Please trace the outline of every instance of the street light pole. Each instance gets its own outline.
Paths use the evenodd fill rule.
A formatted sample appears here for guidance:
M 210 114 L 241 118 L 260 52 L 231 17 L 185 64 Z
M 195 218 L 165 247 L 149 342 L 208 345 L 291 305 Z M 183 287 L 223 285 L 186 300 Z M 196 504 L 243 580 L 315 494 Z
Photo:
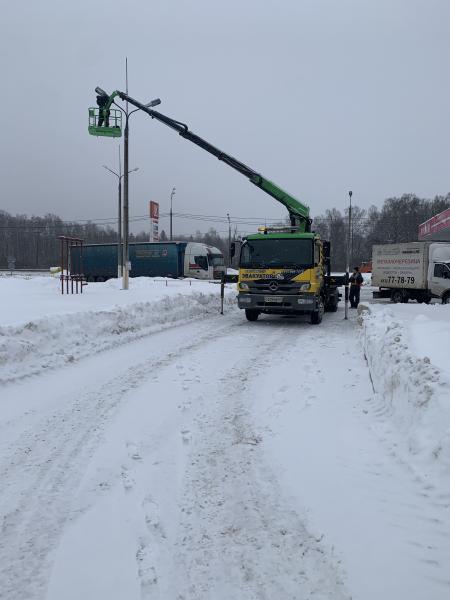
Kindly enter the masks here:
M 129 116 L 140 109 L 139 108 L 129 112 L 128 109 L 128 99 L 126 102 L 126 111 L 115 102 L 114 103 L 125 115 L 124 144 L 124 189 L 123 212 L 123 258 L 122 263 L 123 267 L 122 278 L 122 289 L 129 290 L 129 193 L 128 177 L 129 173 L 128 167 L 129 145 Z M 159 98 L 153 100 L 144 106 L 148 108 L 154 107 L 162 102 Z M 126 92 L 128 97 L 128 81 L 127 58 L 126 59 Z M 102 89 L 97 87 L 96 90 L 97 93 L 107 95 Z
M 121 176 L 119 176 L 118 185 L 118 244 L 117 251 L 118 273 L 118 279 L 122 278 L 122 256 L 121 252 L 122 242 L 122 200 L 121 193 L 122 187 Z
M 113 174 L 118 178 L 118 239 L 117 250 L 118 258 L 117 256 L 118 268 L 118 278 L 122 277 L 123 258 L 122 247 L 122 183 L 122 179 L 126 173 L 122 174 L 121 171 L 120 148 L 119 146 L 119 173 L 117 173 L 105 165 L 103 165 L 103 169 L 104 168 Z M 139 170 L 139 168 L 137 167 L 128 172 L 131 173 Z
M 349 262 L 348 266 L 353 260 L 353 241 L 352 220 L 352 191 L 349 191 Z
M 231 226 L 230 217 L 229 213 L 227 213 L 228 225 L 228 265 L 231 269 Z
M 129 115 L 127 112 L 124 134 L 124 191 L 123 214 L 123 231 L 124 235 L 123 250 L 123 256 L 122 261 L 123 265 L 122 284 L 122 289 L 127 290 L 129 289 L 129 263 L 128 265 L 129 257 L 129 198 L 128 193 L 129 189 L 128 164 L 128 158 L 129 154 L 128 150 L 129 134 Z
M 129 117 L 141 109 L 136 109 L 130 112 L 124 110 L 118 105 L 117 105 L 125 115 L 124 142 L 124 186 L 123 209 L 123 262 L 122 285 L 122 289 L 127 290 L 129 289 L 129 208 L 129 193 L 128 177 L 129 173 L 128 169 L 129 159 L 128 161 L 129 151 Z M 144 106 L 148 107 L 152 107 L 161 103 L 160 99 L 155 99 Z
M 351 205 L 352 191 L 349 191 L 349 209 L 348 228 L 347 237 L 346 260 L 346 266 L 345 289 L 345 319 L 348 320 L 348 313 L 349 291 L 349 270 L 350 256 L 351 222 Z
M 122 241 L 122 195 L 121 193 L 122 189 L 121 181 L 122 175 L 121 162 L 120 143 L 119 145 L 119 166 L 118 189 L 118 243 L 117 252 L 118 274 L 118 279 L 122 278 L 122 257 L 121 253 Z
M 170 198 L 170 240 L 171 242 L 173 238 L 172 233 L 172 201 L 173 197 L 175 194 L 176 189 L 177 188 L 173 187 Z

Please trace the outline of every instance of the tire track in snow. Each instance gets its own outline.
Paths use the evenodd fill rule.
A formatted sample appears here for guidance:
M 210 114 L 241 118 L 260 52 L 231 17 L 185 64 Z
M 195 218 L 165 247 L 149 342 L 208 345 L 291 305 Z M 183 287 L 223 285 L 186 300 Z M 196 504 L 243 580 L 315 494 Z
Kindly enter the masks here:
M 260 450 L 266 432 L 256 430 L 252 415 L 254 396 L 259 371 L 273 367 L 273 363 L 281 360 L 294 340 L 310 331 L 309 325 L 303 330 L 291 323 L 267 321 L 251 325 L 249 351 L 245 358 L 227 357 L 211 344 L 208 348 L 209 360 L 217 352 L 219 379 L 204 377 L 194 429 L 189 439 L 191 449 L 187 466 L 177 536 L 173 540 L 152 535 L 138 550 L 138 567 L 141 578 L 141 599 L 148 600 L 155 598 L 173 598 L 179 600 L 224 600 L 229 598 L 294 600 L 302 598 L 333 599 L 348 598 L 335 560 L 326 553 L 320 544 L 307 530 L 299 515 L 284 501 L 275 477 L 264 462 Z M 196 361 L 201 365 L 203 349 L 199 349 L 188 359 L 191 375 L 195 370 Z M 163 547 L 160 560 L 151 552 L 152 544 Z M 245 345 L 240 338 L 240 351 Z
M 211 330 L 181 344 L 175 343 L 176 349 L 158 358 L 149 359 L 112 378 L 99 389 L 73 392 L 75 397 L 56 413 L 46 417 L 20 436 L 14 443 L 11 455 L 0 464 L 0 478 L 4 505 L 0 534 L 0 591 L 9 600 L 40 599 L 44 595 L 54 552 L 68 518 L 72 493 L 77 487 L 84 472 L 84 467 L 101 441 L 103 429 L 122 403 L 127 392 L 140 386 L 154 370 L 163 368 L 183 355 L 200 347 L 211 339 Z M 241 320 L 221 325 L 215 331 L 215 335 L 228 336 L 233 335 L 235 328 L 242 325 Z M 7 504 L 8 499 L 14 498 L 14 505 Z

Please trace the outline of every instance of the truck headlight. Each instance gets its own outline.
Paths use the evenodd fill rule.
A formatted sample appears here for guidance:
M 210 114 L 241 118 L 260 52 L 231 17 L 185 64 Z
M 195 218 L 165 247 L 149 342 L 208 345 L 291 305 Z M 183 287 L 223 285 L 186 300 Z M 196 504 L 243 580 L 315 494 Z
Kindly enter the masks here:
M 242 282 L 240 283 L 239 284 L 239 290 L 244 291 L 248 291 L 249 289 L 249 287 L 247 283 Z
M 309 282 L 307 283 L 301 283 L 299 289 L 299 291 L 303 291 L 308 290 L 311 288 L 311 284 Z

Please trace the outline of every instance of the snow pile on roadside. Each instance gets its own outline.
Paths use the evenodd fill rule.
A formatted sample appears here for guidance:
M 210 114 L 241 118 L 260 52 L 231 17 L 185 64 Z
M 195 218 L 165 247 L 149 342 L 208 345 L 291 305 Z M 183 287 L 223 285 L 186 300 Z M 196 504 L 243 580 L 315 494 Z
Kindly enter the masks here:
M 448 341 L 450 334 L 450 310 L 448 306 L 434 305 L 411 305 L 388 306 L 374 305 L 362 308 L 363 342 L 365 354 L 368 362 L 378 405 L 377 414 L 386 418 L 401 432 L 404 441 L 402 447 L 395 449 L 412 459 L 425 475 L 431 470 L 450 472 L 450 367 Z M 430 339 L 431 331 L 440 332 Z M 424 348 L 430 351 L 424 355 Z
M 220 309 L 220 286 L 208 284 L 208 282 L 170 281 L 166 287 L 164 279 L 156 282 L 148 278 L 140 278 L 131 282 L 129 291 L 120 290 L 120 282 L 112 280 L 105 283 L 89 284 L 89 290 L 82 295 L 66 296 L 58 295 L 59 282 L 39 277 L 1 286 L 0 349 L 0 382 L 12 381 L 75 361 L 82 358 L 192 319 L 218 314 Z M 234 302 L 235 292 L 229 285 L 225 294 L 225 304 L 230 306 Z M 22 289 L 25 283 L 28 289 Z

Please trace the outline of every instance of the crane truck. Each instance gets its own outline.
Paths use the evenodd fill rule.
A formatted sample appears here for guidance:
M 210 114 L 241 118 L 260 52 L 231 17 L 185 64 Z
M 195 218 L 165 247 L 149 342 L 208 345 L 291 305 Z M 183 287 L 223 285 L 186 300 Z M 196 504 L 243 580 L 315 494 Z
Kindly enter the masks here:
M 260 228 L 259 232 L 245 238 L 240 250 L 237 305 L 245 311 L 246 318 L 250 321 L 256 321 L 260 314 L 308 314 L 312 324 L 320 324 L 325 311 L 336 312 L 340 296 L 338 286 L 344 284 L 343 277 L 331 277 L 330 258 L 330 243 L 320 239 L 319 235 L 311 230 L 312 221 L 308 207 L 266 178 L 240 161 L 222 151 L 189 130 L 187 125 L 163 114 L 136 100 L 126 93 L 116 90 L 108 98 L 103 109 L 108 115 L 114 101 L 117 97 L 146 113 L 152 118 L 175 130 L 180 136 L 198 146 L 243 175 L 253 184 L 285 206 L 289 215 L 289 226 L 277 228 Z M 115 123 L 114 132 L 110 133 L 107 127 L 97 125 L 90 120 L 89 134 L 117 137 L 119 129 Z M 95 109 L 89 109 L 90 118 L 95 118 Z M 107 95 L 101 88 L 95 88 L 98 94 Z

